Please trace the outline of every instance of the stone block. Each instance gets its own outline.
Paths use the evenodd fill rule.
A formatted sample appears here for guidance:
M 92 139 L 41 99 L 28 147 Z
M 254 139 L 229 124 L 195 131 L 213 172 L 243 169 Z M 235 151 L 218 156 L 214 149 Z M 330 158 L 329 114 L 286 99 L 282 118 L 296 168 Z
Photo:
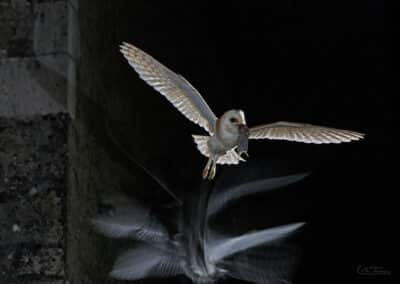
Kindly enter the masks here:
M 25 56 L 28 54 L 32 54 L 33 41 L 32 40 L 33 36 L 32 23 L 34 20 L 34 16 L 32 12 L 32 5 L 31 1 L 21 0 L 13 0 L 9 1 L 4 1 L 0 2 L 0 54 L 0 58 L 5 57 L 12 57 Z
M 19 252 L 19 257 L 16 261 L 19 265 L 15 272 L 16 276 L 30 275 L 34 274 L 46 276 L 57 276 L 61 277 L 65 275 L 63 257 L 64 259 L 64 253 L 63 249 L 59 248 L 41 248 L 37 250 L 31 250 L 27 249 Z
M 22 57 L 60 53 L 66 53 L 68 48 L 69 20 L 75 18 L 70 16 L 69 10 L 72 6 L 71 2 L 66 0 L 50 1 L 40 1 L 15 0 L 11 1 L 4 1 L 0 2 L 0 58 L 9 57 Z
M 64 236 L 64 203 L 66 191 L 67 137 L 68 117 L 64 114 L 20 120 L 0 118 L 0 246 L 7 244 L 11 245 L 30 242 L 55 245 L 62 244 Z
M 0 116 L 11 117 L 39 114 L 43 115 L 51 113 L 66 112 L 68 81 L 68 70 L 71 59 L 64 53 L 59 55 L 51 55 L 34 58 L 6 58 L 0 59 Z
M 33 50 L 35 55 L 43 55 L 51 53 L 67 53 L 68 38 L 67 40 L 68 35 L 69 5 L 68 1 L 52 1 L 48 2 L 38 3 L 33 6 L 33 16 L 34 20 L 32 38 L 33 36 Z

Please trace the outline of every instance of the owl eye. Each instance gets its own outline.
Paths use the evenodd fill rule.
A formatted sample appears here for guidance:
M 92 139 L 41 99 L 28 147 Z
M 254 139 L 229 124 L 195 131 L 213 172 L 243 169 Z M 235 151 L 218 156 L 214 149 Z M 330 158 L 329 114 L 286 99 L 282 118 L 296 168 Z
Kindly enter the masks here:
M 239 121 L 235 118 L 230 118 L 230 122 L 232 123 L 236 123 Z

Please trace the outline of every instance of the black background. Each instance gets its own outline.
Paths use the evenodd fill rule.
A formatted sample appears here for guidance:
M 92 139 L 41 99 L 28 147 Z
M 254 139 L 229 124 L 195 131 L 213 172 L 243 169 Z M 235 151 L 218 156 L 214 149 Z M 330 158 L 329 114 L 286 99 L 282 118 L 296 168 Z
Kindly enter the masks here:
M 111 92 L 106 104 L 113 120 L 124 122 L 143 159 L 158 165 L 169 179 L 198 179 L 206 160 L 196 150 L 190 134 L 202 134 L 202 130 L 188 121 L 161 96 L 139 79 L 119 53 L 117 46 L 122 41 L 133 43 L 173 70 L 181 74 L 199 90 L 217 116 L 229 109 L 238 108 L 245 110 L 248 125 L 254 125 L 282 120 L 309 123 L 353 130 L 366 133 L 364 141 L 338 145 L 309 145 L 279 141 L 251 141 L 249 148 L 250 159 L 271 161 L 271 168 L 279 164 L 279 172 L 287 172 L 293 165 L 312 171 L 312 175 L 304 181 L 300 191 L 286 191 L 275 200 L 262 196 L 240 204 L 237 210 L 249 220 L 278 219 L 282 221 L 304 220 L 309 224 L 303 235 L 304 256 L 297 277 L 297 283 L 335 283 L 346 281 L 353 283 L 383 283 L 392 281 L 394 276 L 367 276 L 356 273 L 359 266 L 380 266 L 393 273 L 394 266 L 390 257 L 393 253 L 394 197 L 394 167 L 389 162 L 394 146 L 394 96 L 387 86 L 391 48 L 384 32 L 384 3 L 378 0 L 354 1 L 308 1 L 281 0 L 277 1 L 194 1 L 190 2 L 162 1 L 120 1 L 105 8 L 101 19 L 96 18 L 112 31 L 103 46 L 97 47 L 97 60 L 104 63 L 102 81 Z M 175 191 L 181 196 L 190 192 L 190 188 L 180 188 Z M 124 99 L 117 108 L 111 106 L 117 104 L 116 93 Z M 99 37 L 106 34 L 100 27 L 93 32 Z M 218 167 L 220 173 L 225 171 L 224 167 Z

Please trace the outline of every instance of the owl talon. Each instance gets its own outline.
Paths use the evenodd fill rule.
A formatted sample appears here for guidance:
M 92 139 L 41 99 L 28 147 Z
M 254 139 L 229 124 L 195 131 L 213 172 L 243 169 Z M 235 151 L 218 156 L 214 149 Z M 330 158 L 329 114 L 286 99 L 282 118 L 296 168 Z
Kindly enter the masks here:
M 209 175 L 211 164 L 212 166 L 212 161 L 213 160 L 209 159 L 204 169 L 203 170 L 202 175 L 203 179 L 207 179 Z
M 216 174 L 216 164 L 217 163 L 213 162 L 209 172 L 208 179 L 209 180 L 215 179 L 214 178 Z
M 207 179 L 208 175 L 208 169 L 206 168 L 205 167 L 202 174 L 202 178 L 205 179 Z
M 243 159 L 244 157 L 242 155 L 246 156 L 246 158 L 249 158 L 249 155 L 247 151 L 240 153 L 240 155 Z
M 216 162 L 214 161 L 210 158 L 207 163 L 204 169 L 203 170 L 202 175 L 203 179 L 206 179 L 211 180 L 215 177 L 216 171 Z

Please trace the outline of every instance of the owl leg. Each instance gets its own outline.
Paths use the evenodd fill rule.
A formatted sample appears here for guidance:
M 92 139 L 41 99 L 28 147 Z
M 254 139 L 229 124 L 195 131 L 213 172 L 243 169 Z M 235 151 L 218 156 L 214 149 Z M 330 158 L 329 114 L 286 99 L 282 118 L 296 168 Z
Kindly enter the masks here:
M 204 169 L 203 170 L 202 176 L 204 180 L 205 179 L 208 178 L 211 165 L 212 165 L 212 160 L 213 162 L 212 158 L 209 158 L 207 163 Z
M 213 158 L 212 162 L 208 177 L 209 181 L 210 180 L 214 179 L 216 172 L 216 162 Z

